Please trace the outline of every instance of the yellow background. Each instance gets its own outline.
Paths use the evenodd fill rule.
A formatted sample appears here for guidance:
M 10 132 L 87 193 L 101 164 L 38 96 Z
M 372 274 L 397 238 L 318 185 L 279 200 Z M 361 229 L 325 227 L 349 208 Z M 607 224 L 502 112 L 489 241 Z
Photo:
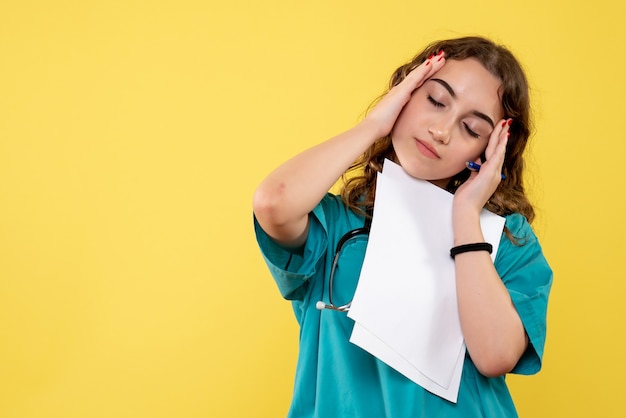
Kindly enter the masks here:
M 480 33 L 510 46 L 524 64 L 532 84 L 537 130 L 531 154 L 529 184 L 540 214 L 535 225 L 555 273 L 543 370 L 538 376 L 508 378 L 522 417 L 624 417 L 626 318 L 624 159 L 625 151 L 624 2 L 606 0 L 557 3 L 541 0 L 512 2 L 452 0 L 444 2 L 336 0 L 298 1 L 89 0 L 85 1 L 3 0 L 0 6 L 0 418 L 169 417 L 284 417 L 292 390 L 298 331 L 289 304 L 281 300 L 257 249 L 252 230 L 251 198 L 256 185 L 273 167 L 299 151 L 352 126 L 385 86 L 392 71 L 431 40 Z

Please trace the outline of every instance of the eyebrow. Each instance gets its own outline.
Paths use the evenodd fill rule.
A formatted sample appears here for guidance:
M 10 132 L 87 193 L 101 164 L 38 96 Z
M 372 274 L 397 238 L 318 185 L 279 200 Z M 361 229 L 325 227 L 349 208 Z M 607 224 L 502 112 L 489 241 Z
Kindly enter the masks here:
M 457 97 L 455 92 L 452 88 L 446 81 L 440 79 L 434 78 L 429 79 L 436 82 L 440 84 L 448 91 L 452 98 L 456 98 Z M 474 109 L 471 113 L 475 116 L 484 120 L 494 129 L 495 125 L 492 119 L 487 115 Z

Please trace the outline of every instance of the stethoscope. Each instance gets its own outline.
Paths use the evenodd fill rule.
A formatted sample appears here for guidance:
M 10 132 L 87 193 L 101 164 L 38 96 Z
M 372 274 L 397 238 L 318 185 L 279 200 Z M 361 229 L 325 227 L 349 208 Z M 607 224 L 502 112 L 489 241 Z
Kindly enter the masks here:
M 334 276 L 341 250 L 347 242 L 361 235 L 369 235 L 371 224 L 371 214 L 367 214 L 364 226 L 362 227 L 351 230 L 344 234 L 339 241 L 335 250 L 329 280 L 329 303 L 327 304 L 321 300 L 317 302 L 315 306 L 319 310 L 327 309 L 341 312 L 345 312 L 349 311 L 352 301 L 351 301 L 344 305 L 336 306 L 333 302 L 333 286 Z M 322 297 L 324 293 L 324 287 L 322 287 Z

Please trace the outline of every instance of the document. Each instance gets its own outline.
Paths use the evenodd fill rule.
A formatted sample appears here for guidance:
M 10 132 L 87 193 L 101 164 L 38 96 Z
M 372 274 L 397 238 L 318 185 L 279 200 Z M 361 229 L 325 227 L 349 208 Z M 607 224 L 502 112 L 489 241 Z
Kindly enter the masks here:
M 348 316 L 356 322 L 350 341 L 367 351 L 429 391 L 452 402 L 456 402 L 465 354 L 465 349 L 457 305 L 454 264 L 448 252 L 453 245 L 452 214 L 452 194 L 428 182 L 411 177 L 399 165 L 387 160 L 382 173 L 378 176 L 373 219 L 366 254 L 354 298 Z M 504 225 L 504 218 L 484 210 L 481 214 L 481 226 L 485 240 L 493 245 L 492 261 L 495 257 Z

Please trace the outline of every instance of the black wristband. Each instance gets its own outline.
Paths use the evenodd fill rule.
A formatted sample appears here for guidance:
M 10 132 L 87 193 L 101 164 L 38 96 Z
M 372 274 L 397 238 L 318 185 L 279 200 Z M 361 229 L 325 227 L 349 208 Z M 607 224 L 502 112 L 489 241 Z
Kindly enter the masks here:
M 454 247 L 450 249 L 450 256 L 454 259 L 456 255 L 467 252 L 478 251 L 487 251 L 490 255 L 493 250 L 492 244 L 485 242 L 480 243 L 474 243 L 461 245 Z

